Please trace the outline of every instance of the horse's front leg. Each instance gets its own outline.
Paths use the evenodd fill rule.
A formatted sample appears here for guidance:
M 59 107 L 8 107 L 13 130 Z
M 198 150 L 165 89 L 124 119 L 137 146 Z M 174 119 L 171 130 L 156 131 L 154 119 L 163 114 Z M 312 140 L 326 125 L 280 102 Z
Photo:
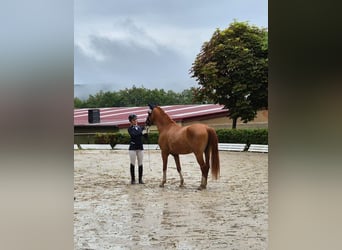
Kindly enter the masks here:
M 164 187 L 164 185 L 166 182 L 166 174 L 167 168 L 168 156 L 169 154 L 162 151 L 162 155 L 163 167 L 163 177 L 162 181 L 160 185 L 160 187 Z
M 173 155 L 174 157 L 177 168 L 178 174 L 179 172 L 180 180 L 180 187 L 183 187 L 184 185 L 184 180 L 182 175 L 180 161 L 178 153 L 177 155 Z

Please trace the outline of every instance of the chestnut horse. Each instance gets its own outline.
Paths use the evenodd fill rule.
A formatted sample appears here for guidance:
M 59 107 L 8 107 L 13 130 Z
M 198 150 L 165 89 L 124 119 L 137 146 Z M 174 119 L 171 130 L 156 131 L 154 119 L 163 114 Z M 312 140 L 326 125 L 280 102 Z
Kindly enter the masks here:
M 165 112 L 165 111 L 158 106 L 149 105 L 150 109 L 146 121 L 146 126 L 156 125 L 159 132 L 159 138 L 158 143 L 160 147 L 163 163 L 163 178 L 160 187 L 163 187 L 166 182 L 166 176 L 168 156 L 171 154 L 174 158 L 180 178 L 180 186 L 184 186 L 184 180 L 182 175 L 180 162 L 179 158 L 179 154 L 185 154 L 194 153 L 201 170 L 202 174 L 201 184 L 198 189 L 201 190 L 206 188 L 209 169 L 210 167 L 210 155 L 211 157 L 211 173 L 213 178 L 217 179 L 219 175 L 220 169 L 218 149 L 218 139 L 215 130 L 204 124 L 195 124 L 182 127 L 175 123 Z M 204 162 L 203 153 L 206 157 Z

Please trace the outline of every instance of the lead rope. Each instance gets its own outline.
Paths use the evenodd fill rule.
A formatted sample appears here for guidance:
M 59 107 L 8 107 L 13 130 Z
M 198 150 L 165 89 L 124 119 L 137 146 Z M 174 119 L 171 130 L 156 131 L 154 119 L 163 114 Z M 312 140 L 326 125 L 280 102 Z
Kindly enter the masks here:
M 151 172 L 152 170 L 150 160 L 150 142 L 148 132 L 149 134 L 149 126 L 146 126 L 147 135 L 148 147 L 148 156 L 149 168 Z

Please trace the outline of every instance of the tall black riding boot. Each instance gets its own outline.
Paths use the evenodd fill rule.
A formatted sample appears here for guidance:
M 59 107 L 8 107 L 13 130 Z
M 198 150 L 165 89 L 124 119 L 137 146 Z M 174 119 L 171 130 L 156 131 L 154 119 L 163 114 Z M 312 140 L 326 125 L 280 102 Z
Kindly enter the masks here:
M 141 165 L 138 167 L 139 173 L 139 184 L 145 184 L 142 179 L 143 173 L 143 165 Z
M 130 164 L 130 168 L 131 180 L 131 184 L 135 184 L 136 183 L 135 180 L 135 166 L 132 164 Z

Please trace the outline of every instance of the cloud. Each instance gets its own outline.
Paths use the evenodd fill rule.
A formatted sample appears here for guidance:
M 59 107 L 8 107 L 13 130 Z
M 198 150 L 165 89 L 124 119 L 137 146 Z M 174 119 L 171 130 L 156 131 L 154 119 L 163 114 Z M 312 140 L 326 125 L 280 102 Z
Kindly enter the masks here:
M 79 45 L 75 44 L 75 83 L 81 84 L 84 88 L 88 85 L 93 85 L 88 89 L 93 91 L 99 89 L 113 91 L 134 85 L 139 86 L 145 86 L 149 88 L 159 88 L 172 89 L 176 91 L 180 91 L 196 84 L 190 76 L 188 72 L 191 66 L 178 51 L 158 43 L 145 31 L 134 24 L 132 20 L 127 20 L 122 27 L 127 31 L 124 35 L 113 34 L 90 35 L 86 45 Z M 77 90 L 81 89 L 78 85 Z
M 195 80 L 191 78 L 188 72 L 197 55 L 200 51 L 202 44 L 210 39 L 216 28 L 225 29 L 235 18 L 239 21 L 246 21 L 259 26 L 267 26 L 267 1 L 233 0 L 218 0 L 214 3 L 204 0 L 189 1 L 177 0 L 168 1 L 152 0 L 115 0 L 104 0 L 100 2 L 89 0 L 75 0 L 75 31 L 74 35 L 75 47 L 74 55 L 75 71 L 75 84 L 82 84 L 75 87 L 75 95 L 79 94 L 79 89 L 83 89 L 87 92 L 103 90 L 117 90 L 127 87 L 143 85 L 147 88 L 161 88 L 179 91 L 196 85 Z

